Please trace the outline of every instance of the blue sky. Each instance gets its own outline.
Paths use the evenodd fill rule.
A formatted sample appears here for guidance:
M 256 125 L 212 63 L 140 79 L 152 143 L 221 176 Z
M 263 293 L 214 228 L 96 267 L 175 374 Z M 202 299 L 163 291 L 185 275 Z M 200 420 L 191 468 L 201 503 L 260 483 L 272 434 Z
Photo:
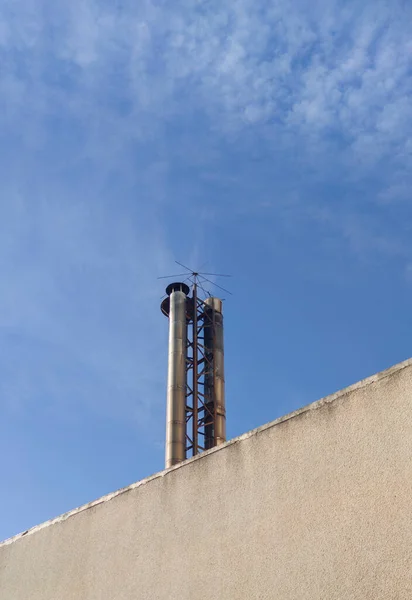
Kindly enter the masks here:
M 0 500 L 0 540 L 163 468 L 167 322 L 158 309 L 164 286 L 156 277 L 175 271 L 174 259 L 196 266 L 207 261 L 207 271 L 231 272 L 230 290 L 235 294 L 225 300 L 228 437 L 233 437 L 410 357 L 412 274 L 411 202 L 412 102 L 412 4 L 401 1 L 270 0 L 142 1 L 73 0 L 61 4 L 48 0 L 3 0 L 0 6 L 0 189 L 0 465 L 3 485 Z

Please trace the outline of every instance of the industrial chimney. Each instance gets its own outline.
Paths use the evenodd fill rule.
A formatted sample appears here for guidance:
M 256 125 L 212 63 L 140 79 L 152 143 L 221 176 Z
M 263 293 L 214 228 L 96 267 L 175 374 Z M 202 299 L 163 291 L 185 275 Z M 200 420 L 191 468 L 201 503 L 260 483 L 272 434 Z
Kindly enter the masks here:
M 167 468 L 201 452 L 226 442 L 225 411 L 225 393 L 222 302 L 219 298 L 209 297 L 203 300 L 198 297 L 197 273 L 193 273 L 194 279 L 191 297 L 189 287 L 184 283 L 172 283 L 166 289 L 167 296 L 161 304 L 161 310 L 169 319 L 169 342 L 167 396 L 167 412 L 165 464 Z
M 186 314 L 187 310 L 187 299 L 190 289 L 185 283 L 172 283 L 165 289 L 168 295 L 167 302 L 162 304 L 162 310 L 169 316 L 169 342 L 168 365 L 166 435 L 165 463 L 167 468 L 186 459 L 186 400 L 187 378 L 187 331 L 188 327 Z
M 223 326 L 222 301 L 219 298 L 209 297 L 204 302 L 205 323 L 204 330 L 204 345 L 206 362 L 204 382 L 206 409 L 213 417 L 209 423 L 205 423 L 205 448 L 209 449 L 226 441 L 225 390 L 224 367 Z

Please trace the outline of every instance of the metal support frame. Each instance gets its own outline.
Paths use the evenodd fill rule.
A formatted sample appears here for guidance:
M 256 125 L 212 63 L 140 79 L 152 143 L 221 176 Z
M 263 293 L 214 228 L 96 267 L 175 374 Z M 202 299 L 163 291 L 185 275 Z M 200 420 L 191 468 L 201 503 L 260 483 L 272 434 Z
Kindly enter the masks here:
M 224 424 L 224 399 L 217 403 L 214 384 L 215 378 L 215 337 L 216 333 L 215 322 L 215 309 L 207 307 L 199 297 L 196 282 L 193 287 L 191 318 L 187 346 L 187 380 L 186 403 L 186 459 L 225 441 L 225 436 L 222 440 L 222 429 L 224 437 L 224 426 L 216 426 L 219 418 Z M 204 341 L 208 336 L 208 348 Z M 224 381 L 222 372 L 222 383 Z

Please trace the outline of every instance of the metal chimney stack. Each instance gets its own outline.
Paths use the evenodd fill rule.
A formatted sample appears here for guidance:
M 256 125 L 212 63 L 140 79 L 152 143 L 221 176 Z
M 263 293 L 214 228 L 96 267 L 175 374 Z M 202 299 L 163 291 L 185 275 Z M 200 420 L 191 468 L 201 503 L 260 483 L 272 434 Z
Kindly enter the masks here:
M 226 442 L 225 386 L 224 368 L 223 325 L 222 301 L 214 297 L 209 297 L 204 302 L 205 319 L 204 336 L 204 342 L 206 362 L 206 369 L 204 382 L 206 407 L 207 411 L 214 416 L 210 423 L 205 425 L 205 450 Z
M 194 280 L 192 288 L 192 296 L 189 297 L 190 289 L 185 283 L 171 283 L 166 290 L 167 296 L 161 304 L 161 310 L 169 319 L 169 348 L 167 394 L 166 457 L 166 469 L 200 452 L 226 442 L 225 390 L 222 300 L 210 296 L 204 300 L 198 297 L 197 273 L 192 273 Z
M 162 305 L 162 309 L 169 318 L 169 343 L 167 397 L 167 415 L 165 461 L 166 469 L 186 459 L 186 399 L 187 377 L 187 296 L 190 290 L 185 283 L 174 283 L 167 286 L 168 302 L 164 303 L 167 307 Z

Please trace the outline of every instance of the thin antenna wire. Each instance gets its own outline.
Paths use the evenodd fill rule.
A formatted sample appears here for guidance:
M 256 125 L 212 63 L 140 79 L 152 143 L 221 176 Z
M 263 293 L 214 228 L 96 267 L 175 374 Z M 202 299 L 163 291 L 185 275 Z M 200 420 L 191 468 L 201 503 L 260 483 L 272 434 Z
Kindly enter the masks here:
M 231 295 L 233 295 L 232 292 L 213 282 L 202 275 L 202 278 L 218 288 L 222 290 Z
M 181 277 L 187 275 L 184 282 L 189 281 L 194 285 L 198 285 L 201 290 L 207 295 L 212 296 L 212 293 L 204 288 L 204 282 L 208 281 L 207 282 L 225 292 L 231 295 L 234 295 L 230 291 L 207 278 L 205 275 L 216 277 L 224 277 L 228 278 L 232 275 L 225 274 L 221 274 L 205 272 L 195 271 L 191 269 L 186 265 L 176 260 L 175 259 L 175 263 L 184 268 L 187 272 L 178 274 L 158 277 L 159 280 L 163 279 L 167 279 L 175 277 Z
M 233 276 L 226 274 L 206 273 L 208 272 L 200 272 L 197 274 L 202 275 L 207 275 L 211 276 L 224 277 L 229 278 Z
M 162 276 L 157 278 L 158 280 L 163 279 L 171 278 L 175 277 L 179 277 L 185 275 L 187 275 L 186 271 L 185 273 L 173 274 L 174 275 Z
M 181 266 L 193 274 L 196 272 L 194 271 L 185 265 L 179 262 L 180 261 L 175 261 L 175 263 Z
M 204 293 L 206 297 L 208 296 L 212 296 L 211 292 L 205 289 L 200 281 L 199 280 L 198 285 L 200 288 Z

